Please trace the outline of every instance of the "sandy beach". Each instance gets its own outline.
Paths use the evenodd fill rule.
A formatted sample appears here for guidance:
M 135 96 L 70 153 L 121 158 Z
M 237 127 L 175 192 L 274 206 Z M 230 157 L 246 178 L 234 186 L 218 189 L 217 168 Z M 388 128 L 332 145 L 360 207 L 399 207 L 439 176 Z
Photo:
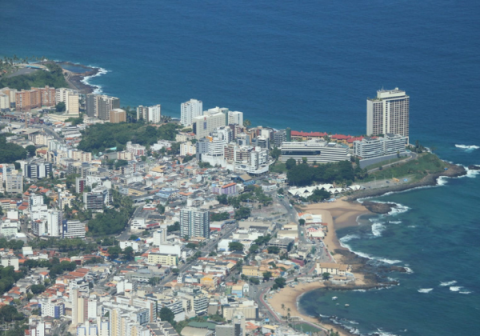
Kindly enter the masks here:
M 348 202 L 343 198 L 330 203 L 325 203 L 313 204 L 302 208 L 300 212 L 314 214 L 322 215 L 322 221 L 327 224 L 327 233 L 324 239 L 325 246 L 333 255 L 335 262 L 340 263 L 351 264 L 352 260 L 359 259 L 347 249 L 341 246 L 336 234 L 336 230 L 347 227 L 357 225 L 357 217 L 363 215 L 372 213 L 361 204 L 357 202 Z M 310 283 L 301 283 L 294 287 L 285 287 L 268 299 L 269 303 L 275 311 L 286 316 L 289 308 L 291 317 L 299 317 L 306 322 L 311 323 L 329 330 L 332 329 L 339 332 L 340 335 L 352 335 L 336 326 L 319 324 L 318 318 L 304 314 L 299 311 L 297 303 L 300 296 L 306 293 L 319 288 L 325 287 L 324 281 L 314 281 Z M 348 286 L 348 288 L 357 287 L 365 287 L 373 285 L 365 280 L 365 275 L 354 271 L 355 279 L 355 283 Z
M 336 230 L 357 225 L 357 218 L 362 215 L 371 214 L 369 210 L 361 204 L 357 202 L 347 202 L 344 197 L 333 202 L 313 204 L 309 205 L 306 207 L 302 208 L 301 212 L 322 215 L 322 221 L 327 224 L 328 231 L 324 239 L 325 245 L 329 251 L 333 253 L 334 258 L 337 263 L 342 263 L 346 260 L 342 259 L 343 254 L 341 255 L 336 252 L 337 250 L 349 252 L 346 248 L 342 247 L 337 237 Z

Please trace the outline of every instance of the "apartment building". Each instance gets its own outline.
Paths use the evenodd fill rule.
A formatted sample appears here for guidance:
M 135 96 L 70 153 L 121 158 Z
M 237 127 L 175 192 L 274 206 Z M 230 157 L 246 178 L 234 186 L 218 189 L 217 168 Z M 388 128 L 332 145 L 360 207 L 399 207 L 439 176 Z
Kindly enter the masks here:
M 80 98 L 78 92 L 74 90 L 66 88 L 60 88 L 56 90 L 56 103 L 62 102 L 65 103 L 66 111 L 69 114 L 79 114 L 79 102 Z
M 202 116 L 203 108 L 203 102 L 195 99 L 191 99 L 190 101 L 185 102 L 181 104 L 181 117 L 180 121 L 183 126 L 191 126 L 193 122 L 194 118 L 201 116 Z
M 90 117 L 95 117 L 102 120 L 110 120 L 110 111 L 120 108 L 120 102 L 119 98 L 109 96 L 105 95 L 87 94 L 86 99 L 86 105 L 87 115 Z
M 185 208 L 181 209 L 180 218 L 180 224 L 181 236 L 200 237 L 209 238 L 209 230 L 210 232 L 209 223 L 209 211 L 191 208 Z
M 44 88 L 31 88 L 31 90 L 25 90 L 17 91 L 15 97 L 16 109 L 20 111 L 29 111 L 34 108 L 47 107 L 55 106 L 56 102 L 56 92 L 55 88 L 51 88 L 47 86 Z
M 118 108 L 114 108 L 116 109 L 111 110 L 109 115 L 110 121 L 111 123 L 115 123 L 126 122 L 126 111 L 122 109 Z
M 142 119 L 146 122 L 152 123 L 155 124 L 160 124 L 161 122 L 161 106 L 162 105 L 158 104 L 150 107 L 146 107 L 141 105 L 137 107 L 137 120 L 142 120 Z
M 178 260 L 177 256 L 173 255 L 166 254 L 160 253 L 150 253 L 148 256 L 148 263 L 151 264 L 158 265 L 177 266 L 178 264 Z

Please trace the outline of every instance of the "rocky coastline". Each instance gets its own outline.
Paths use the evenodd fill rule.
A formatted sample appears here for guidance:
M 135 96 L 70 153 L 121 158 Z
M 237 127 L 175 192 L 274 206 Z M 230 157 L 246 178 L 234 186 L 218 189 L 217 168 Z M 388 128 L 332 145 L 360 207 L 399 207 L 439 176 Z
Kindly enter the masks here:
M 442 176 L 451 178 L 463 176 L 467 174 L 467 171 L 464 166 L 447 163 L 448 167 L 446 171 L 439 173 L 435 173 L 429 174 L 419 181 L 414 182 L 406 184 L 391 186 L 383 188 L 374 189 L 370 190 L 363 190 L 356 193 L 348 197 L 347 201 L 351 202 L 356 201 L 363 198 L 378 197 L 390 192 L 400 192 L 422 187 L 436 186 L 438 183 L 437 179 Z M 479 167 L 475 169 L 480 169 Z M 371 210 L 369 211 L 376 212 Z
M 83 65 L 70 62 L 56 62 L 63 69 L 65 78 L 71 89 L 78 90 L 78 91 L 83 94 L 91 93 L 95 91 L 96 87 L 85 83 L 84 79 L 90 77 L 96 76 L 100 72 L 100 68 L 91 67 Z M 74 72 L 67 69 L 66 70 L 66 66 L 74 66 L 78 68 L 82 68 L 86 71 L 80 72 Z

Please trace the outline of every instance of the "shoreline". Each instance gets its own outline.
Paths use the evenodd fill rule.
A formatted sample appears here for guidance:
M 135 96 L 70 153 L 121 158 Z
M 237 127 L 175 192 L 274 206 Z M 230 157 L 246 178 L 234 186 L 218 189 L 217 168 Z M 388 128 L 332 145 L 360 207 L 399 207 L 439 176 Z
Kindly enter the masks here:
M 88 66 L 76 63 L 65 61 L 58 62 L 54 62 L 61 67 L 64 73 L 64 76 L 71 89 L 78 90 L 82 94 L 97 93 L 101 93 L 100 86 L 88 83 L 89 79 L 100 75 L 106 73 L 106 71 L 99 67 Z M 85 69 L 85 71 L 80 73 L 71 71 L 65 68 L 65 66 L 73 66 Z
M 460 177 L 466 175 L 468 171 L 463 166 L 450 163 L 446 162 L 449 166 L 448 170 L 440 173 L 430 174 L 424 177 L 419 181 L 414 182 L 400 185 L 392 186 L 381 188 L 369 190 L 360 191 L 353 195 L 347 197 L 347 200 L 351 202 L 358 201 L 359 199 L 366 198 L 378 197 L 383 196 L 388 193 L 402 192 L 412 190 L 418 188 L 431 187 L 439 185 L 438 180 L 441 177 L 453 178 Z
M 289 309 L 291 316 L 299 318 L 299 322 L 303 322 L 322 329 L 333 330 L 341 335 L 351 336 L 355 335 L 342 325 L 335 324 L 331 321 L 327 322 L 315 316 L 310 315 L 301 308 L 300 301 L 305 294 L 321 288 L 328 290 L 362 290 L 386 288 L 399 284 L 394 281 L 384 281 L 381 275 L 391 272 L 408 272 L 407 268 L 393 265 L 375 266 L 368 264 L 369 258 L 358 255 L 347 247 L 343 246 L 337 236 L 337 230 L 360 225 L 361 216 L 376 215 L 389 212 L 381 212 L 373 211 L 372 207 L 363 205 L 358 199 L 373 197 L 378 197 L 391 192 L 401 192 L 423 187 L 429 187 L 438 185 L 438 179 L 443 176 L 452 178 L 466 175 L 468 171 L 462 166 L 449 163 L 448 170 L 440 173 L 426 175 L 422 180 L 405 185 L 393 186 L 374 190 L 362 191 L 348 197 L 343 197 L 331 203 L 323 203 L 311 204 L 298 210 L 302 212 L 322 215 L 322 221 L 327 223 L 327 233 L 324 239 L 324 243 L 328 254 L 333 258 L 336 263 L 349 265 L 356 280 L 352 283 L 338 285 L 312 278 L 311 282 L 300 283 L 293 287 L 286 286 L 277 292 L 267 296 L 268 303 L 275 312 L 282 316 L 286 315 L 285 311 Z

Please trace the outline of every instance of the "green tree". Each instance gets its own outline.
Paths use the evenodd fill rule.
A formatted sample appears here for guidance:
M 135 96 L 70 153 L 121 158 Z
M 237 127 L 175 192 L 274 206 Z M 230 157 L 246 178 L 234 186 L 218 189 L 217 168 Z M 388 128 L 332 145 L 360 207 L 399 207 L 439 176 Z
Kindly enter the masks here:
M 66 106 L 64 102 L 58 102 L 55 107 L 56 112 L 65 112 L 66 110 Z
M 323 280 L 329 280 L 330 278 L 330 273 L 326 272 L 325 271 L 322 275 Z
M 136 235 L 131 235 L 129 238 L 129 240 L 136 241 L 139 237 Z
M 250 253 L 256 253 L 258 251 L 259 247 L 257 244 L 252 244 L 249 249 Z
M 268 253 L 273 254 L 278 254 L 280 252 L 280 248 L 277 246 L 269 246 L 267 247 Z
M 246 218 L 250 217 L 251 211 L 251 209 L 247 207 L 241 207 L 235 211 L 235 216 L 234 216 L 236 220 L 246 219 Z
M 30 156 L 35 156 L 36 152 L 36 147 L 32 145 L 28 145 L 26 148 L 27 151 Z
M 164 214 L 165 210 L 165 206 L 161 205 L 163 204 L 158 204 L 156 208 L 157 210 L 160 214 Z
M 110 246 L 107 251 L 110 256 L 110 257 L 112 260 L 118 258 L 118 257 L 122 252 L 121 248 L 118 246 Z
M 46 287 L 43 285 L 32 285 L 30 288 L 31 292 L 34 294 L 39 294 L 45 291 Z
M 296 167 L 296 161 L 293 159 L 291 158 L 286 161 L 286 166 L 287 170 L 289 170 L 293 168 L 295 165 Z
M 156 284 L 160 283 L 160 278 L 158 277 L 153 277 L 149 279 L 148 283 L 153 286 L 158 285 Z
M 219 203 L 222 204 L 227 205 L 228 203 L 228 199 L 227 195 L 223 194 L 222 195 L 218 195 L 216 198 Z
M 222 221 L 226 220 L 230 218 L 230 214 L 227 212 L 217 213 L 211 212 L 211 221 Z
M 243 123 L 244 126 L 247 127 L 247 128 L 251 126 L 251 121 L 247 119 L 245 119 Z
M 276 285 L 280 288 L 283 288 L 286 284 L 286 279 L 282 277 L 279 277 L 274 280 L 274 281 Z
M 271 152 L 271 156 L 276 160 L 280 157 L 281 153 L 281 150 L 279 148 L 275 147 L 274 147 Z
M 171 323 L 171 324 L 175 324 L 174 323 L 175 314 L 169 308 L 165 307 L 162 307 L 160 311 L 159 316 L 162 321 L 167 321 Z
M 249 280 L 250 282 L 256 285 L 258 285 L 260 282 L 258 278 L 254 277 L 250 277 Z
M 264 272 L 263 273 L 263 278 L 264 280 L 268 280 L 272 277 L 272 273 L 268 271 Z
M 230 242 L 229 245 L 229 249 L 230 251 L 234 251 L 243 252 L 244 246 L 242 243 L 238 242 Z
M 299 225 L 304 226 L 305 225 L 305 221 L 302 217 L 300 220 L 299 218 Z
M 123 253 L 126 260 L 132 260 L 134 256 L 134 252 L 132 247 L 131 246 L 127 246 L 124 250 Z

